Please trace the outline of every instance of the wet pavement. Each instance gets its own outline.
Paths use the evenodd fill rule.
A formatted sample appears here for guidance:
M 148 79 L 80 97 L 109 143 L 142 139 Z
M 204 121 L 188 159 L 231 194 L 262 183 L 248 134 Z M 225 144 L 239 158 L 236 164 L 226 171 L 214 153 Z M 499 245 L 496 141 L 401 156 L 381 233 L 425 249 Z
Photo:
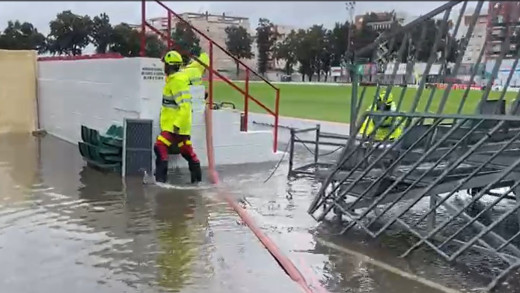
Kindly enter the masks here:
M 0 137 L 0 226 L 1 292 L 301 292 L 300 288 L 282 270 L 249 229 L 227 205 L 219 200 L 213 188 L 189 189 L 169 189 L 143 185 L 141 178 L 128 179 L 124 183 L 118 175 L 102 173 L 85 166 L 75 146 L 48 135 L 40 139 L 31 136 L 11 135 Z M 335 228 L 332 224 L 318 224 L 305 212 L 320 184 L 310 179 L 286 179 L 287 165 L 286 160 L 264 184 L 276 163 L 234 166 L 219 168 L 220 178 L 236 197 L 244 199 L 245 205 L 264 232 L 273 239 L 310 281 L 321 283 L 329 292 L 441 292 L 423 281 L 404 276 L 397 271 L 391 271 L 348 251 L 361 253 L 398 269 L 461 291 L 467 291 L 489 283 L 467 267 L 446 264 L 433 253 L 420 250 L 408 259 L 397 258 L 407 237 L 397 231 L 376 241 L 351 233 L 345 236 L 332 236 Z M 295 160 L 301 163 L 310 157 L 305 149 L 297 149 Z M 173 175 L 173 181 L 186 182 L 187 174 Z M 280 142 L 288 139 L 287 132 L 281 132 Z

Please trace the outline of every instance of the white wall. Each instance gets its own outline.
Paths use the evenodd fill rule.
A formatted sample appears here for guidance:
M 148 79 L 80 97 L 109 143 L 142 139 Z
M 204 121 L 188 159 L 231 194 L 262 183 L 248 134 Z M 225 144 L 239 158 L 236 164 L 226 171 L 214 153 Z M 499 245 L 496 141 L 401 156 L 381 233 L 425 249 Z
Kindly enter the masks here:
M 42 128 L 53 135 L 74 144 L 81 140 L 80 126 L 84 125 L 98 130 L 103 134 L 111 124 L 123 125 L 124 118 L 154 119 L 154 138 L 160 132 L 158 123 L 164 83 L 161 60 L 153 58 L 126 58 L 122 59 L 99 59 L 64 61 L 39 61 L 39 84 L 38 95 L 40 106 L 39 114 Z M 273 136 L 271 131 L 240 132 L 240 114 L 231 111 L 221 110 L 213 112 L 213 129 L 215 160 L 217 165 L 221 165 L 273 161 L 277 160 L 280 155 L 272 152 Z M 192 87 L 194 102 L 192 141 L 202 165 L 207 166 L 204 112 L 204 87 Z M 180 166 L 186 168 L 187 164 L 180 159 L 172 158 Z

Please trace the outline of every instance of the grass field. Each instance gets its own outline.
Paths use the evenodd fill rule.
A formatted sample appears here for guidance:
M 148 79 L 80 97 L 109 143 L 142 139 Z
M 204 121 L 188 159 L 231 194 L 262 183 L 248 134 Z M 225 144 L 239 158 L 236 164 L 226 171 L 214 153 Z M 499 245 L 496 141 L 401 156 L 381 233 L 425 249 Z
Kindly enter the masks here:
M 280 103 L 280 115 L 283 116 L 341 122 L 349 122 L 350 116 L 350 106 L 351 86 L 306 85 L 284 84 L 279 84 L 281 98 Z M 216 102 L 233 102 L 238 108 L 243 109 L 244 101 L 244 96 L 223 81 L 214 82 L 214 96 Z M 272 88 L 263 83 L 250 83 L 250 94 L 269 108 L 274 110 L 275 92 Z M 462 98 L 464 90 L 451 90 L 444 113 L 455 113 Z M 463 112 L 470 113 L 474 111 L 482 93 L 481 91 L 470 91 Z M 410 109 L 416 92 L 415 88 L 408 88 L 405 93 L 402 110 Z M 366 91 L 365 98 L 363 102 L 363 109 L 368 108 L 369 104 L 375 93 L 376 87 L 369 87 Z M 444 90 L 436 90 L 429 112 L 436 111 Z M 431 93 L 430 89 L 423 91 L 418 111 L 424 111 L 428 99 Z M 250 100 L 249 106 L 250 112 L 267 113 L 263 109 Z M 392 91 L 396 104 L 401 94 L 402 88 L 396 87 Z M 509 92 L 505 96 L 508 104 L 516 97 L 517 93 Z M 492 91 L 488 99 L 499 99 L 501 92 Z M 237 82 L 238 86 L 244 89 L 244 82 Z

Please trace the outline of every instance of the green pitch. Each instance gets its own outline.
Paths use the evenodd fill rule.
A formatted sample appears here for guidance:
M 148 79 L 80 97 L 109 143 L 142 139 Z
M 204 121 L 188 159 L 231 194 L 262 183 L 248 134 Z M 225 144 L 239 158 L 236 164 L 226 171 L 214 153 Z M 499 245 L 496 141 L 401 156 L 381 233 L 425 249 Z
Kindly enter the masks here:
M 280 110 L 280 115 L 283 116 L 341 122 L 348 122 L 350 118 L 350 106 L 351 86 L 304 85 L 286 84 L 277 84 L 281 91 Z M 216 102 L 233 102 L 239 109 L 243 109 L 244 103 L 244 96 L 225 82 L 219 81 L 214 83 L 214 96 Z M 274 110 L 275 92 L 268 84 L 254 82 L 249 84 L 250 94 L 269 108 Z M 444 113 L 455 113 L 464 94 L 464 90 L 451 90 Z M 470 91 L 462 113 L 472 113 L 475 109 L 482 94 L 482 91 Z M 406 110 L 410 109 L 417 89 L 408 88 L 403 98 L 402 109 Z M 429 111 L 435 112 L 445 90 L 436 90 Z M 363 104 L 363 109 L 367 108 L 376 91 L 376 87 L 367 87 Z M 417 110 L 423 112 L 432 91 L 428 89 L 423 91 L 421 100 Z M 258 113 L 267 113 L 263 109 L 250 99 L 249 104 L 250 111 Z M 401 94 L 402 88 L 397 87 L 392 91 L 396 104 Z M 506 97 L 508 104 L 516 97 L 517 93 L 513 92 L 507 92 Z M 493 91 L 489 94 L 489 99 L 499 99 L 501 92 Z M 240 88 L 244 89 L 244 82 L 237 83 Z

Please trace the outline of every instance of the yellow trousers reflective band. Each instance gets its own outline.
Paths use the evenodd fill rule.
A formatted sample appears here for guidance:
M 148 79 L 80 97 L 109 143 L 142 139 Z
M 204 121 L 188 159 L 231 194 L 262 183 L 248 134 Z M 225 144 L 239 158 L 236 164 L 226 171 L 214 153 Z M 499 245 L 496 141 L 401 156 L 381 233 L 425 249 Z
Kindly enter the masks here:
M 192 144 L 190 140 L 185 140 L 187 141 L 183 141 L 179 143 L 178 142 L 178 147 L 181 147 L 185 145 L 186 143 L 186 145 L 190 145 Z
M 173 144 L 171 142 L 161 135 L 159 135 L 158 137 L 158 141 L 159 140 L 165 144 L 165 145 L 169 147 Z

